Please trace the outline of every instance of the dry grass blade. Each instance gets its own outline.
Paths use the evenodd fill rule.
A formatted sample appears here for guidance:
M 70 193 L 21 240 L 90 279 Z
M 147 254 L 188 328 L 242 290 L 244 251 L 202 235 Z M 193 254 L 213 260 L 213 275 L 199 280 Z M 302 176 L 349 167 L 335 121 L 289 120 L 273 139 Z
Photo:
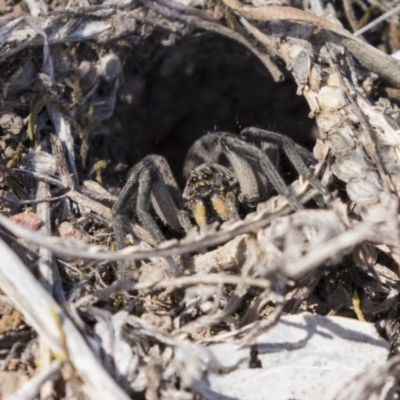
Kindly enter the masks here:
M 28 269 L 7 245 L 1 240 L 0 249 L 3 258 L 0 264 L 0 284 L 2 289 L 11 300 L 17 309 L 22 312 L 29 324 L 43 337 L 55 356 L 64 362 L 70 363 L 83 382 L 88 394 L 99 399 L 128 399 L 128 397 L 99 363 L 93 352 L 68 316 L 34 278 Z
M 22 387 L 18 389 L 18 391 L 11 396 L 6 399 L 9 400 L 22 400 L 20 399 L 29 400 L 34 399 L 38 394 L 42 385 L 47 382 L 57 379 L 60 375 L 60 371 L 62 364 L 62 362 L 58 360 L 54 360 L 48 368 L 44 370 L 34 378 L 22 385 Z
M 227 5 L 244 17 L 260 21 L 289 20 L 311 24 L 336 34 L 342 37 L 343 43 L 365 67 L 375 72 L 395 86 L 400 87 L 400 80 L 397 73 L 400 63 L 389 56 L 381 52 L 375 48 L 361 41 L 349 32 L 341 27 L 315 15 L 295 8 L 274 6 L 260 7 L 256 7 L 244 6 L 239 2 L 235 0 L 224 0 Z
M 388 19 L 392 16 L 395 15 L 400 12 L 400 6 L 397 6 L 391 10 L 381 15 L 381 16 L 370 23 L 366 25 L 362 28 L 353 33 L 355 34 L 353 35 L 357 36 L 361 35 L 371 29 L 378 24 Z

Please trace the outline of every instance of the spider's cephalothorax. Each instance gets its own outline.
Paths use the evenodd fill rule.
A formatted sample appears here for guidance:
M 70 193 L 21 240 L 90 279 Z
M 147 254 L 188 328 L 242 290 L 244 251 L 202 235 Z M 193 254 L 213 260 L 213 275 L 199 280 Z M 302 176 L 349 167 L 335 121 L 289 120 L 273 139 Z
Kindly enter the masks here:
M 307 167 L 316 161 L 311 153 L 283 135 L 254 128 L 247 128 L 238 135 L 222 132 L 208 134 L 201 138 L 191 147 L 185 160 L 184 175 L 187 183 L 182 196 L 179 195 L 179 188 L 167 162 L 163 157 L 155 155 L 148 156 L 133 168 L 118 200 L 114 205 L 113 210 L 115 219 L 114 226 L 118 248 L 123 247 L 124 239 L 122 228 L 121 215 L 134 198 L 135 216 L 140 224 L 150 233 L 154 242 L 159 243 L 164 240 L 164 236 L 153 215 L 157 215 L 161 221 L 175 230 L 191 230 L 194 221 L 200 227 L 216 221 L 222 222 L 238 218 L 238 203 L 246 210 L 251 210 L 260 202 L 270 197 L 273 189 L 286 197 L 293 209 L 303 208 L 278 173 L 278 151 L 280 146 L 299 174 L 307 178 L 311 185 L 323 195 L 327 192 Z
M 235 176 L 231 170 L 224 166 L 216 163 L 206 163 L 199 166 L 190 172 L 183 194 L 183 199 L 187 208 L 191 213 L 197 225 L 202 226 L 216 222 L 222 222 L 238 218 L 237 205 L 237 198 L 239 191 L 239 185 Z

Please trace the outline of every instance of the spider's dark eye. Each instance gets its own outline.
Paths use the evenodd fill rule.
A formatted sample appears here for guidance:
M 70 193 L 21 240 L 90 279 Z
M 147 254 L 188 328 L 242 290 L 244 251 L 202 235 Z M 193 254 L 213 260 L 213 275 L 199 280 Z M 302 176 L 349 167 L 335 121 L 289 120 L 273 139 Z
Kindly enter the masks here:
M 209 180 L 211 177 L 211 175 L 207 173 L 204 173 L 203 176 L 204 181 L 205 180 Z
M 198 182 L 196 181 L 198 181 L 196 177 L 192 177 L 190 180 L 191 183 L 194 184 Z

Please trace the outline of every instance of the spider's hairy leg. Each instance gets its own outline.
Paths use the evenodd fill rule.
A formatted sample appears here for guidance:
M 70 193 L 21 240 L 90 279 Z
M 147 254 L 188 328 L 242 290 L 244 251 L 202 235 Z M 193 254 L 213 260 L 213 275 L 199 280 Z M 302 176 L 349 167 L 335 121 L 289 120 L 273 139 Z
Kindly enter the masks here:
M 144 167 L 142 163 L 139 163 L 130 171 L 128 179 L 121 192 L 118 199 L 114 204 L 112 208 L 113 218 L 113 227 L 117 246 L 118 250 L 124 248 L 125 246 L 122 218 L 124 212 L 128 207 L 133 194 L 134 188 L 138 183 L 139 175 L 143 168 Z
M 240 196 L 240 201 L 243 202 L 252 208 L 258 204 L 260 200 L 260 190 L 255 173 L 247 157 L 243 155 L 241 151 L 236 151 L 238 146 L 240 146 L 240 142 L 236 143 L 235 137 L 226 134 L 221 137 L 220 142 L 224 153 L 233 169 L 238 180 L 241 191 Z
M 122 214 L 128 207 L 132 199 L 135 198 L 136 202 L 135 208 L 136 216 L 141 225 L 147 229 L 156 243 L 160 243 L 165 240 L 164 236 L 153 217 L 149 211 L 150 203 L 160 218 L 164 222 L 177 229 L 181 229 L 178 217 L 178 209 L 174 201 L 175 198 L 180 203 L 179 190 L 167 163 L 163 157 L 150 155 L 132 169 L 129 175 L 128 181 L 122 190 L 119 198 L 113 207 L 114 221 L 114 227 L 117 245 L 120 249 L 124 247 L 124 236 L 121 223 L 122 219 Z M 174 275 L 179 275 L 179 270 L 172 258 L 166 258 Z
M 164 236 L 149 211 L 150 197 L 152 189 L 153 177 L 154 172 L 152 167 L 148 168 L 143 168 L 139 176 L 138 189 L 137 200 L 135 209 L 137 218 L 142 226 L 146 227 L 149 231 L 157 243 L 160 243 L 165 240 Z
M 119 197 L 112 207 L 113 219 L 113 227 L 117 248 L 121 249 L 125 247 L 125 238 L 123 226 L 123 215 L 124 211 L 128 208 L 130 201 L 132 197 L 132 192 L 137 184 L 138 183 L 139 175 L 143 168 L 142 163 L 139 163 L 130 171 L 128 179 L 121 192 Z M 118 261 L 117 276 L 119 279 L 123 279 L 125 274 L 125 270 L 127 269 L 128 263 L 124 261 Z
M 140 223 L 149 230 L 150 233 L 158 244 L 164 242 L 165 238 L 157 224 L 149 211 L 149 202 L 151 198 L 155 201 L 157 197 L 157 190 L 153 192 L 152 184 L 154 181 L 154 175 L 156 173 L 156 168 L 153 164 L 150 168 L 146 168 L 140 173 L 139 180 L 136 210 L 137 217 Z M 180 271 L 172 257 L 166 257 L 166 259 L 174 276 L 180 276 Z M 161 199 L 157 199 L 159 207 L 162 203 Z M 155 208 L 156 211 L 162 212 L 161 206 L 159 209 Z M 165 192 L 158 187 L 159 193 Z M 166 213 L 158 215 L 166 217 Z M 167 196 L 164 200 L 167 202 Z M 167 217 L 165 221 L 168 221 Z
M 152 192 L 152 185 L 156 166 L 152 165 L 142 169 L 139 177 L 136 210 L 137 217 L 142 226 L 146 227 L 157 243 L 158 244 L 164 242 L 165 238 L 149 211 L 149 203 Z M 179 276 L 180 272 L 178 267 L 172 257 L 165 257 L 174 276 Z
M 307 165 L 315 164 L 317 161 L 311 152 L 296 143 L 288 137 L 274 132 L 263 130 L 252 127 L 243 130 L 240 134 L 245 140 L 249 140 L 271 142 L 281 146 L 291 163 L 298 173 L 300 175 L 307 179 L 311 185 L 323 195 L 328 193 L 319 180 L 315 178 L 311 171 L 307 166 Z
M 183 226 L 180 219 L 180 209 L 182 209 L 182 198 L 179 188 L 168 164 L 164 157 L 160 156 L 148 156 L 151 160 L 153 172 L 152 176 L 151 195 L 151 203 L 156 213 L 162 221 L 176 231 L 180 231 Z
M 247 187 L 249 178 L 247 165 L 244 169 L 243 166 L 247 164 L 251 169 L 250 160 L 253 165 L 258 164 L 278 193 L 286 197 L 290 204 L 294 209 L 298 210 L 303 208 L 297 199 L 293 196 L 274 165 L 267 155 L 258 148 L 230 135 L 226 135 L 221 138 L 222 147 L 238 178 L 243 197 L 244 196 L 248 195 L 249 188 Z M 251 171 L 251 176 L 255 178 L 254 172 Z M 258 188 L 258 195 L 261 189 L 262 188 Z M 244 201 L 246 201 L 246 197 L 244 197 Z M 244 185 L 242 188 L 242 181 Z

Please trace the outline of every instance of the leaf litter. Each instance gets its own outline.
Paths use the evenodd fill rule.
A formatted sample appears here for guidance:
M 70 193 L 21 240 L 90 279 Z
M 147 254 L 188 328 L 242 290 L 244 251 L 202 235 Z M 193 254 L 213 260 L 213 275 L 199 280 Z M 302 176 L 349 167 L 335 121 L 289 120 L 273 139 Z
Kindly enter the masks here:
M 0 214 L 0 398 L 20 399 L 141 398 L 152 399 L 293 398 L 394 399 L 398 396 L 399 344 L 399 146 L 399 4 L 391 1 L 328 2 L 313 1 L 170 1 L 43 2 L 26 0 L 23 4 L 6 3 L 0 23 L 1 137 Z M 117 251 L 112 229 L 113 207 L 130 167 L 152 152 L 164 154 L 178 178 L 187 148 L 207 130 L 239 131 L 246 126 L 284 129 L 295 140 L 313 150 L 318 163 L 312 171 L 328 191 L 324 198 L 302 178 L 296 178 L 284 164 L 281 169 L 304 210 L 293 211 L 285 197 L 274 195 L 241 220 L 194 231 L 185 236 L 164 229 L 168 240 L 159 246 L 131 214 L 122 219 L 130 246 Z M 172 258 L 181 271 L 181 276 L 172 276 L 166 257 Z M 123 263 L 126 272 L 122 280 L 118 272 Z

